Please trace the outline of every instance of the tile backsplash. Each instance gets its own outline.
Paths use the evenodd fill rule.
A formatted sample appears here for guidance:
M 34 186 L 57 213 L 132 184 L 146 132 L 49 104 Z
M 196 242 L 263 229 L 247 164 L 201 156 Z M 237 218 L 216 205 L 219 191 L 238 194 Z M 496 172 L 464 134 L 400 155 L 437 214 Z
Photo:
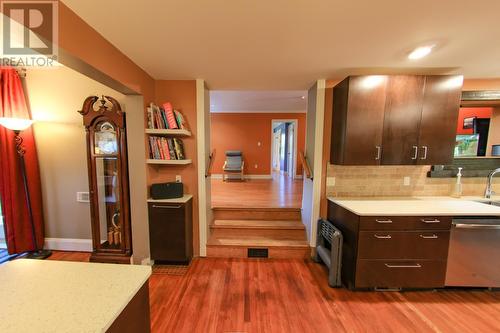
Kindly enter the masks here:
M 332 165 L 328 164 L 326 196 L 347 197 L 380 196 L 447 196 L 451 194 L 454 188 L 456 178 L 428 178 L 426 173 L 430 170 L 430 166 L 350 166 Z M 467 196 L 483 195 L 486 184 L 486 177 L 478 177 L 476 178 L 462 178 L 462 195 Z M 495 184 L 500 184 L 500 176 L 493 180 Z M 407 185 L 405 185 L 405 176 L 406 180 Z M 498 189 L 499 185 L 495 185 Z M 500 192 L 499 188 L 496 192 Z

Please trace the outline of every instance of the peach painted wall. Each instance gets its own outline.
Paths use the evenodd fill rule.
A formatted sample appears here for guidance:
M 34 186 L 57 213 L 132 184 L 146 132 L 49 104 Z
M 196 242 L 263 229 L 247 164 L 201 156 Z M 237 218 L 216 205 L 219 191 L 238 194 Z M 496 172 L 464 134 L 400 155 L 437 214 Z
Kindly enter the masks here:
M 166 102 L 171 102 L 173 107 L 181 111 L 188 124 L 193 136 L 182 138 L 184 144 L 186 159 L 192 159 L 193 163 L 181 166 L 167 166 L 149 165 L 148 170 L 149 175 L 148 180 L 148 185 L 159 182 L 175 181 L 175 175 L 181 175 L 184 186 L 184 192 L 193 195 L 193 235 L 194 255 L 198 257 L 199 251 L 199 222 L 198 218 L 199 214 L 198 208 L 197 151 L 196 137 L 197 125 L 196 92 L 196 80 L 161 80 L 155 82 L 155 103 L 160 105 Z
M 126 86 L 144 96 L 145 105 L 154 98 L 154 79 L 117 48 L 107 40 L 63 3 L 59 0 L 59 47 L 71 55 L 77 58 L 101 72 Z M 60 62 L 64 62 L 64 57 Z
M 303 151 L 305 146 L 306 113 L 211 113 L 211 150 L 215 152 L 215 157 L 212 169 L 212 174 L 220 174 L 224 171 L 222 169 L 225 159 L 225 151 L 230 150 L 242 150 L 245 163 L 245 174 L 260 175 L 269 175 L 271 167 L 271 121 L 285 119 L 298 119 L 298 124 L 297 141 L 298 151 Z M 302 168 L 297 156 L 297 174 L 302 176 Z M 261 146 L 258 146 L 258 142 L 261 142 Z

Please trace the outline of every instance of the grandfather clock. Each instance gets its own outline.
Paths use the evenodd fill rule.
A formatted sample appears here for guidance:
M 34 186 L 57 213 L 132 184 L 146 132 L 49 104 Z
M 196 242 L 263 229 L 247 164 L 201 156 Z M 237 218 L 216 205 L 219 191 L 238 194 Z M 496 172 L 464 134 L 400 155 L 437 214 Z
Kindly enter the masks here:
M 91 96 L 85 99 L 81 112 L 86 132 L 89 186 L 93 251 L 89 261 L 112 263 L 130 263 L 132 252 L 132 245 L 129 203 L 129 190 L 126 127 L 125 114 L 116 100 L 109 96 L 104 96 L 100 99 L 96 96 Z

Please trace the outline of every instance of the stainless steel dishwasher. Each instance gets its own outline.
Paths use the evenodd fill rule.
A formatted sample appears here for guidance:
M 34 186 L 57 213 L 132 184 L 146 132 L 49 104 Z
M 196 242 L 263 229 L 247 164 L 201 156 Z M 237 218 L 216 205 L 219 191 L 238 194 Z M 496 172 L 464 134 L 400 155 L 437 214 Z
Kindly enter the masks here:
M 472 287 L 487 287 L 496 288 L 500 287 L 500 217 L 466 217 L 453 219 L 450 239 L 445 286 Z

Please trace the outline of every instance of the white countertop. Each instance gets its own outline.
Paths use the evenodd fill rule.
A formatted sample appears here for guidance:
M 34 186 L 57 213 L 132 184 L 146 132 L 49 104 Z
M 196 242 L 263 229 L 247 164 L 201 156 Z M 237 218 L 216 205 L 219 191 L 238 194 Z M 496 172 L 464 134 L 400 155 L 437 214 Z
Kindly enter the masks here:
M 154 199 L 150 198 L 146 201 L 153 203 L 185 203 L 189 201 L 193 196 L 189 194 L 187 194 L 183 196 L 184 197 L 169 199 Z
M 329 200 L 350 211 L 360 216 L 500 216 L 500 207 L 473 201 L 482 199 L 478 197 L 470 197 L 457 199 L 449 197 L 417 197 L 395 198 L 342 198 L 328 197 Z
M 148 279 L 151 274 L 151 267 L 147 266 L 70 262 L 42 260 L 19 259 L 0 265 L 0 332 L 105 332 Z

